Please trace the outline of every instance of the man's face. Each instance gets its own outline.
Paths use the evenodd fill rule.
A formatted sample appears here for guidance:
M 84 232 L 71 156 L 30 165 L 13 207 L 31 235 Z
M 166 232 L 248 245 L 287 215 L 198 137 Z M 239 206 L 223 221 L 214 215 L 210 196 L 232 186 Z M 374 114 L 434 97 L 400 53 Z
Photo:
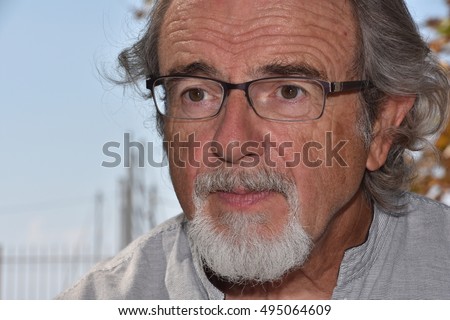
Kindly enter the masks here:
M 367 155 L 358 130 L 358 103 L 357 92 L 328 96 L 324 113 L 320 119 L 303 122 L 283 122 L 266 120 L 259 117 L 250 106 L 243 91 L 232 90 L 219 115 L 212 119 L 197 121 L 174 120 L 166 119 L 165 139 L 173 143 L 168 149 L 171 175 L 176 193 L 188 219 L 206 219 L 211 232 L 229 240 L 229 246 L 242 247 L 245 241 L 254 247 L 253 238 L 265 243 L 265 250 L 270 250 L 270 243 L 281 243 L 280 237 L 291 238 L 293 233 L 304 233 L 299 241 L 304 243 L 305 251 L 295 263 L 303 263 L 309 250 L 308 241 L 315 243 L 328 231 L 336 216 L 345 214 L 356 197 L 361 197 L 360 187 L 365 168 Z M 174 0 L 165 17 L 159 45 L 160 71 L 162 75 L 183 72 L 233 83 L 239 83 L 271 76 L 315 76 L 327 81 L 358 80 L 352 71 L 356 48 L 355 24 L 348 1 L 309 0 L 256 0 L 236 1 L 202 0 L 194 1 Z M 293 231 L 287 233 L 288 225 L 295 224 Z M 203 241 L 215 242 L 208 235 Z M 207 148 L 212 141 L 214 148 Z M 278 256 L 272 259 L 284 259 Z

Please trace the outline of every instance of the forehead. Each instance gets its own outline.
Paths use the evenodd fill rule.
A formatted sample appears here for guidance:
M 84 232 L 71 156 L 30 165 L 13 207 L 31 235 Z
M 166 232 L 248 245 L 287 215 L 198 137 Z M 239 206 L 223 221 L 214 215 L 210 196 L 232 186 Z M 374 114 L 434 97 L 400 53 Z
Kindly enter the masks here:
M 307 64 L 328 78 L 345 78 L 351 68 L 356 49 L 356 34 L 355 20 L 352 14 L 351 5 L 348 0 L 331 1 L 327 0 L 196 0 L 173 0 L 164 18 L 159 43 L 160 71 L 164 74 L 181 69 L 185 66 L 200 62 L 211 67 L 221 77 L 230 78 L 244 78 L 263 70 L 265 65 L 274 64 L 282 65 Z

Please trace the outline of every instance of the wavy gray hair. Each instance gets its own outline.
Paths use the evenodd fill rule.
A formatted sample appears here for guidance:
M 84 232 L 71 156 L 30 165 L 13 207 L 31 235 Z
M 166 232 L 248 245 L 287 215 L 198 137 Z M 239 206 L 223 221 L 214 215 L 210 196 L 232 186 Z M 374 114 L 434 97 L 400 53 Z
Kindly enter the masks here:
M 372 127 L 386 98 L 392 96 L 415 95 L 417 98 L 413 107 L 400 126 L 389 133 L 394 140 L 386 162 L 378 171 L 367 171 L 364 178 L 363 187 L 369 200 L 387 210 L 395 212 L 403 206 L 398 200 L 408 187 L 413 176 L 413 162 L 408 153 L 431 145 L 426 139 L 439 132 L 447 122 L 449 85 L 447 75 L 422 38 L 403 0 L 351 0 L 355 18 L 359 26 L 358 34 L 359 46 L 355 61 L 355 69 L 361 78 L 370 80 L 374 86 L 360 94 L 362 108 L 359 127 L 367 148 L 373 137 Z M 121 52 L 118 59 L 119 63 L 118 69 L 122 77 L 120 83 L 137 85 L 148 75 L 159 76 L 158 44 L 162 22 L 172 0 L 158 0 L 153 6 L 145 32 L 135 44 Z M 163 135 L 164 117 L 157 115 L 157 126 L 159 134 Z
M 364 188 L 369 199 L 386 209 L 396 211 L 402 207 L 402 203 L 398 203 L 398 198 L 409 186 L 414 173 L 414 162 L 407 152 L 420 150 L 426 147 L 432 147 L 427 139 L 439 132 L 447 122 L 449 85 L 446 73 L 423 40 L 403 0 L 352 0 L 355 16 L 359 25 L 359 71 L 362 78 L 371 80 L 375 88 L 362 93 L 361 121 L 360 126 L 367 146 L 372 138 L 372 126 L 386 97 L 393 96 L 416 95 L 415 104 L 399 127 L 390 132 L 393 142 L 385 164 L 377 171 L 366 171 L 364 179 Z

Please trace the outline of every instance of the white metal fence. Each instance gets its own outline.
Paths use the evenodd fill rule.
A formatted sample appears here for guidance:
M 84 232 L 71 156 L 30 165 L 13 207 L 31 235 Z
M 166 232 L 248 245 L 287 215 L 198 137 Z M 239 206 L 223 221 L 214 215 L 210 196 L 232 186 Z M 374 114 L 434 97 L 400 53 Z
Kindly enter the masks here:
M 92 267 L 96 262 L 100 261 L 102 257 L 93 254 L 92 251 L 86 248 L 77 248 L 61 246 L 35 247 L 31 246 L 23 247 L 5 248 L 0 246 L 0 299 L 52 299 L 78 279 Z

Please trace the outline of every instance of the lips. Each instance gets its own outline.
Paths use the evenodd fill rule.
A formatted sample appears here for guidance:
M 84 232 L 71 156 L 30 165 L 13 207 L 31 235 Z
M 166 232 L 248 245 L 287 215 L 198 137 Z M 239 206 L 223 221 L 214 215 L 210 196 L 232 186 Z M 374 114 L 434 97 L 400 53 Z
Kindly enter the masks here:
M 232 190 L 231 192 L 217 191 L 216 194 L 219 200 L 230 206 L 239 208 L 244 209 L 255 205 L 267 199 L 272 196 L 273 192 L 269 191 L 251 191 L 247 189 L 241 188 Z

